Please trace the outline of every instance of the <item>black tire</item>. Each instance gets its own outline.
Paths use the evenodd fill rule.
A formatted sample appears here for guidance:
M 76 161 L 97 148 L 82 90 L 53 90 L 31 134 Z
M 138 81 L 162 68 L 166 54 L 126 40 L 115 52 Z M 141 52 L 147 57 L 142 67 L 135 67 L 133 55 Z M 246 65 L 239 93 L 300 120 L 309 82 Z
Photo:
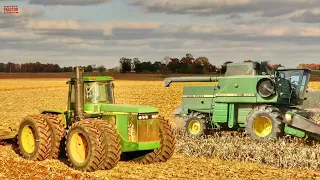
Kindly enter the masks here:
M 157 154 L 156 158 L 156 162 L 164 162 L 171 158 L 175 150 L 176 146 L 176 139 L 175 134 L 169 120 L 162 117 L 160 117 L 160 132 L 161 144 L 160 148 L 155 150 L 155 151 L 159 151 L 155 154 Z
M 95 120 L 96 125 L 98 126 L 103 133 L 104 141 L 105 141 L 104 152 L 105 159 L 101 166 L 100 170 L 109 170 L 116 166 L 118 163 L 120 159 L 121 152 L 121 148 L 120 139 L 116 129 L 114 126 L 114 125 L 109 124 L 106 120 Z
M 50 129 L 53 136 L 52 139 L 52 147 L 49 154 L 48 159 L 56 159 L 58 158 L 60 153 L 61 141 L 66 134 L 66 130 L 62 121 L 60 117 L 59 119 L 59 115 L 55 114 L 45 114 L 45 118 L 49 125 L 50 125 Z
M 131 152 L 126 152 L 122 154 L 122 158 L 126 160 L 130 160 L 135 162 L 138 163 L 144 164 L 148 164 L 156 162 L 164 162 L 171 158 L 175 150 L 176 146 L 176 141 L 175 134 L 171 125 L 168 120 L 162 117 L 159 117 L 160 123 L 160 146 L 158 149 L 152 150 L 141 151 Z
M 124 151 L 121 155 L 121 160 L 128 161 L 130 161 L 141 164 L 150 164 L 156 162 L 156 158 L 158 154 L 157 153 L 159 152 L 152 150 L 143 150 L 143 151 L 125 152 Z
M 104 137 L 102 132 L 100 130 L 95 124 L 93 120 L 83 120 L 75 123 L 71 126 L 67 133 L 66 142 L 66 153 L 71 166 L 78 170 L 83 171 L 90 172 L 95 171 L 100 169 L 102 165 L 105 161 L 105 155 L 104 148 L 106 145 L 104 141 Z M 79 154 L 74 151 L 79 147 L 80 143 L 85 144 L 85 149 L 84 158 L 78 158 Z M 73 141 L 77 139 L 82 139 L 79 141 Z
M 205 119 L 205 115 L 197 112 L 193 113 L 191 113 L 188 117 L 185 123 L 185 130 L 189 136 L 198 137 L 200 137 L 207 134 L 208 124 L 207 120 Z
M 276 140 L 277 139 L 283 135 L 284 125 L 283 121 L 282 123 L 282 118 L 281 113 L 278 108 L 275 107 L 270 105 L 263 105 L 255 107 L 252 111 L 251 111 L 247 117 L 247 120 L 245 124 L 245 128 L 246 134 L 248 134 L 251 139 L 262 141 L 272 140 Z
M 25 158 L 31 160 L 41 161 L 47 159 L 49 155 L 52 144 L 52 136 L 49 125 L 46 121 L 44 117 L 44 115 L 30 115 L 32 116 L 28 116 L 21 122 L 17 137 L 20 154 Z M 28 139 L 26 136 L 34 137 L 34 141 L 32 142 L 27 143 Z M 30 143 L 34 144 L 28 146 L 35 147 L 28 150 L 26 149 L 28 145 L 27 144 L 31 144 Z M 22 136 L 22 132 L 24 134 L 29 134 L 27 135 Z

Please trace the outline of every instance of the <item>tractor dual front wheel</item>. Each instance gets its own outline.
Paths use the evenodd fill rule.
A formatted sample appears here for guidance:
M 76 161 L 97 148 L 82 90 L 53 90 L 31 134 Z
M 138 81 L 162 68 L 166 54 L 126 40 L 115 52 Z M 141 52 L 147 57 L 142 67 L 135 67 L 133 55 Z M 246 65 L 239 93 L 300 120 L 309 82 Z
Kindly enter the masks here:
M 283 132 L 283 126 L 282 117 L 280 112 L 276 107 L 269 105 L 262 105 L 254 108 L 250 113 L 247 118 L 247 120 L 245 125 L 245 129 L 246 133 L 250 136 L 251 139 L 254 139 L 262 141 L 270 140 L 274 140 L 281 136 Z
M 83 120 L 73 124 L 70 128 L 67 134 L 66 143 L 66 151 L 69 161 L 74 168 L 78 170 L 91 172 L 97 170 L 111 169 L 117 164 L 120 158 L 120 141 L 116 133 L 115 129 L 112 125 L 108 125 L 100 121 L 92 120 Z
M 49 125 L 45 119 L 45 115 L 31 115 L 33 116 L 28 116 L 24 118 L 20 125 L 20 127 L 18 133 L 18 144 L 20 152 L 20 153 L 24 158 L 32 160 L 36 160 L 40 161 L 45 159 L 49 156 L 52 144 L 52 134 Z

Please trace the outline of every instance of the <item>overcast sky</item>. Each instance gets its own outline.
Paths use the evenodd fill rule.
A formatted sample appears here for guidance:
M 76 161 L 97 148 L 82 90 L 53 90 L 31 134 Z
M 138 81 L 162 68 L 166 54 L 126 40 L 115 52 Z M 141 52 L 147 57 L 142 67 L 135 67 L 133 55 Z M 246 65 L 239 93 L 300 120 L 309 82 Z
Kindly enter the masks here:
M 301 63 L 320 63 L 320 0 L 20 0 L 8 1 L 0 0 L 1 9 L 0 16 L 0 62 L 10 62 L 20 63 L 29 62 L 56 63 L 62 66 L 86 65 L 90 64 L 103 65 L 109 68 L 117 66 L 121 57 L 133 58 L 137 57 L 142 61 L 153 61 L 161 60 L 165 56 L 182 58 L 188 52 L 196 57 L 207 56 L 213 64 L 220 65 L 226 61 L 238 62 L 249 59 L 259 61 L 267 60 L 273 63 L 280 63 L 288 67 L 294 67 Z M 3 14 L 3 5 L 18 5 L 19 13 L 15 15 Z

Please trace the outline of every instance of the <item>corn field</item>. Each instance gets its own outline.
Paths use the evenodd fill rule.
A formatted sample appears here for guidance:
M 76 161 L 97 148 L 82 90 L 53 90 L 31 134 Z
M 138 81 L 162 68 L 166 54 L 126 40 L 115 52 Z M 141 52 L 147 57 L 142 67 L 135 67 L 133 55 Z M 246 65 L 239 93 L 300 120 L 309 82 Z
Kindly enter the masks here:
M 171 160 L 165 163 L 158 163 L 147 165 L 136 164 L 131 162 L 121 162 L 114 169 L 107 171 L 99 171 L 91 173 L 85 173 L 73 170 L 62 160 L 47 160 L 40 162 L 29 161 L 22 158 L 15 152 L 15 146 L 8 144 L 0 145 L 0 179 L 127 179 L 219 179 L 223 178 L 230 179 L 262 179 L 307 179 L 320 179 L 320 143 L 286 137 L 275 142 L 265 142 L 261 143 L 251 141 L 242 134 L 222 133 L 215 133 L 210 136 L 202 138 L 191 138 L 184 135 L 182 130 L 177 129 L 177 151 Z M 38 113 L 42 109 L 67 109 L 68 87 L 65 83 L 68 79 L 38 79 L 34 80 L 24 79 L 2 79 L 0 83 L 0 115 L 1 119 L 0 130 L 17 129 L 22 118 L 30 114 Z M 174 108 L 180 105 L 183 87 L 191 83 L 180 83 L 172 84 L 170 88 L 163 88 L 163 81 L 135 81 L 115 80 L 115 102 L 119 104 L 134 104 L 154 106 L 158 108 L 161 115 L 167 117 L 175 125 L 175 119 L 171 114 Z M 308 108 L 320 108 L 320 94 L 313 91 L 320 90 L 320 82 L 310 82 L 309 87 L 311 96 L 304 107 Z M 204 83 L 192 83 L 194 85 L 201 85 Z

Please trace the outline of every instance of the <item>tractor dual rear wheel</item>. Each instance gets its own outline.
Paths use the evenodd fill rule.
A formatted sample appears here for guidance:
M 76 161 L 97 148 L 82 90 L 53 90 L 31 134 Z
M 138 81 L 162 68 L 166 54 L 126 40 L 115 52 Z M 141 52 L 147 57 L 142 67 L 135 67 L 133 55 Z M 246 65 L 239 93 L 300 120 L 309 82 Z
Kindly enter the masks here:
M 94 122 L 103 134 L 104 142 L 104 154 L 103 156 L 105 157 L 104 161 L 100 167 L 101 170 L 107 170 L 111 169 L 117 165 L 120 159 L 121 151 L 121 145 L 119 136 L 116 129 L 113 125 L 109 123 L 105 120 L 94 120 Z
M 20 152 L 20 153 L 24 158 L 32 160 L 37 160 L 39 161 L 47 159 L 50 153 L 50 152 L 52 145 L 52 134 L 49 125 L 45 119 L 45 115 L 30 115 L 23 119 L 22 123 L 21 121 L 20 127 L 18 133 L 18 144 Z
M 270 105 L 262 105 L 254 108 L 250 113 L 247 118 L 247 120 L 245 126 L 245 130 L 248 135 L 252 139 L 263 141 L 270 140 L 275 140 L 280 137 L 283 133 L 283 128 L 284 130 L 281 113 L 278 108 L 275 107 Z
M 66 134 L 66 130 L 63 123 L 61 117 L 60 119 L 59 114 L 51 114 L 47 113 L 46 115 L 45 113 L 45 118 L 50 127 L 50 129 L 52 136 L 52 146 L 49 154 L 48 159 L 57 159 L 60 153 L 61 141 Z

